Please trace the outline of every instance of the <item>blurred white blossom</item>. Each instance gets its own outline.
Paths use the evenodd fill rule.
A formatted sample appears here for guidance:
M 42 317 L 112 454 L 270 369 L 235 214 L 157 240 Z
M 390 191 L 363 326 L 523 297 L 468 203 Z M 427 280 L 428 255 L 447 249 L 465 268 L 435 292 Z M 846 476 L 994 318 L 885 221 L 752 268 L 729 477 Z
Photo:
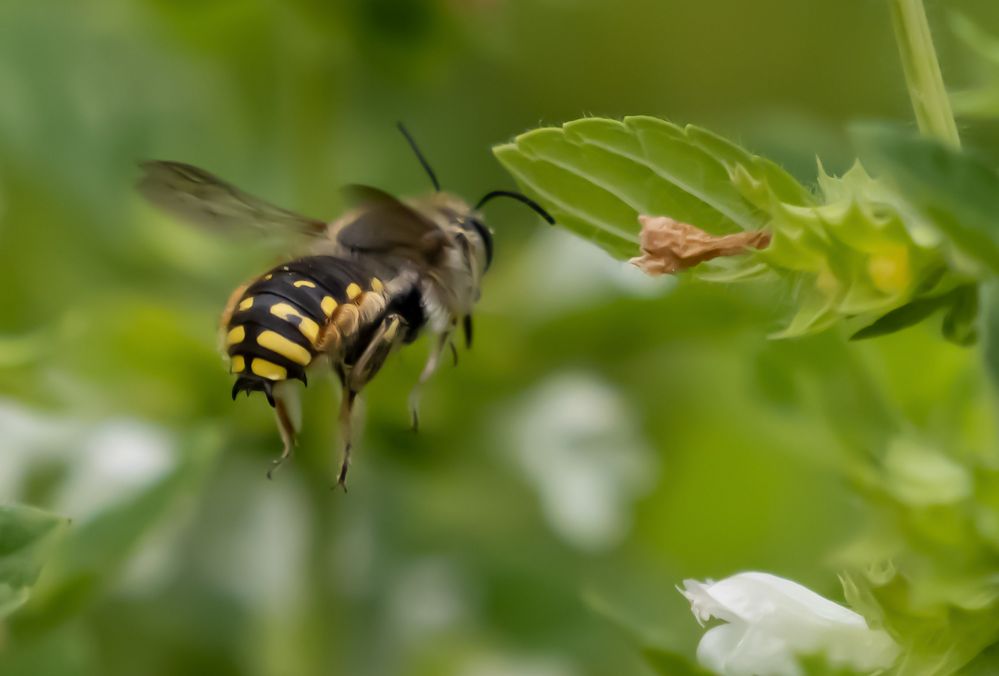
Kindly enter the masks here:
M 308 581 L 302 574 L 307 562 L 311 517 L 302 485 L 289 473 L 279 481 L 274 481 L 241 502 L 239 510 L 227 519 L 226 528 L 204 547 L 205 572 L 215 586 L 252 605 L 258 605 L 279 616 L 293 612 L 309 594 Z M 227 481 L 222 490 L 231 490 L 234 485 L 250 485 L 255 478 L 259 483 L 261 475 L 259 463 L 242 460 L 227 467 Z
M 473 605 L 476 594 L 459 563 L 443 557 L 426 557 L 403 566 L 398 570 L 390 584 L 388 615 L 390 624 L 405 643 L 421 645 L 443 631 L 471 624 L 475 616 Z
M 135 419 L 115 419 L 93 422 L 39 412 L 9 401 L 0 401 L 0 455 L 4 460 L 0 476 L 0 501 L 15 501 L 26 477 L 34 470 L 46 466 L 62 467 L 65 478 L 56 488 L 51 508 L 76 520 L 90 518 L 115 503 L 128 499 L 162 478 L 176 467 L 177 457 L 172 438 L 160 428 Z
M 130 419 L 116 419 L 102 422 L 87 429 L 78 441 L 78 445 L 70 458 L 72 470 L 61 490 L 57 506 L 58 510 L 67 514 L 91 514 L 99 512 L 116 502 L 127 500 L 167 475 L 175 466 L 176 456 L 170 439 L 164 431 L 151 425 Z
M 589 306 L 603 298 L 618 296 L 651 297 L 661 296 L 675 286 L 675 279 L 668 277 L 650 277 L 628 262 L 615 260 L 594 244 L 558 229 L 540 229 L 519 261 L 522 271 L 512 280 L 513 284 L 521 283 L 530 285 L 528 289 L 514 289 L 514 295 L 525 294 L 531 298 L 531 303 L 519 307 L 519 311 L 549 319 L 553 313 L 568 311 L 578 307 Z M 537 284 L 538 279 L 543 279 L 545 284 Z
M 617 544 L 629 531 L 632 503 L 652 488 L 657 472 L 656 456 L 642 439 L 634 416 L 618 392 L 588 374 L 561 374 L 550 379 L 525 396 L 504 428 L 509 430 L 514 459 L 538 492 L 544 514 L 552 528 L 569 543 L 586 550 L 602 550 Z
M 797 676 L 802 673 L 798 657 L 820 656 L 834 666 L 870 672 L 890 666 L 899 654 L 899 647 L 886 632 L 869 628 L 862 616 L 817 594 L 797 583 L 767 573 L 743 572 L 718 581 L 685 580 L 681 593 L 690 601 L 693 614 L 702 625 L 713 617 L 722 620 L 722 624 L 709 629 L 702 638 L 697 650 L 698 661 L 706 668 L 726 676 Z

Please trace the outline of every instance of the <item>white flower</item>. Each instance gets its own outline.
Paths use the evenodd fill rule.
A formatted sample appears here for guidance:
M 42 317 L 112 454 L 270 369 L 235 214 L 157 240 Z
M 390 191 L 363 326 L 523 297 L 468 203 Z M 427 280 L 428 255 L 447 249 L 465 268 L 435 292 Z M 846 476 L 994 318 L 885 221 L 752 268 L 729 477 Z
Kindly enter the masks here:
M 502 426 L 514 453 L 503 453 L 518 464 L 525 476 L 535 487 L 543 513 L 554 532 L 574 547 L 590 551 L 605 551 L 619 544 L 630 530 L 633 504 L 653 487 L 658 469 L 655 454 L 642 439 L 638 422 L 620 393 L 591 374 L 570 372 L 554 375 L 523 397 Z
M 885 631 L 870 629 L 862 616 L 817 594 L 794 582 L 766 573 L 746 572 L 737 574 L 717 582 L 685 580 L 683 589 L 677 589 L 690 601 L 693 614 L 702 625 L 713 617 L 725 622 L 709 629 L 702 638 L 697 650 L 698 661 L 708 669 L 727 676 L 799 676 L 802 672 L 797 657 L 822 656 L 833 666 L 850 668 L 863 672 L 871 672 L 891 666 L 900 649 Z

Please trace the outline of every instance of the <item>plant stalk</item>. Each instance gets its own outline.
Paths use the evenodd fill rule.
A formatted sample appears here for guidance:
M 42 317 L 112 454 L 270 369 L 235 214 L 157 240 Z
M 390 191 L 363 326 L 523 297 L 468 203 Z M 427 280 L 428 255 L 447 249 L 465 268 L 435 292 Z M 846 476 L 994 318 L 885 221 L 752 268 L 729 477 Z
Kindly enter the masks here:
M 890 0 L 894 30 L 912 104 L 919 129 L 924 135 L 935 138 L 955 148 L 960 147 L 960 139 L 934 46 L 922 0 Z

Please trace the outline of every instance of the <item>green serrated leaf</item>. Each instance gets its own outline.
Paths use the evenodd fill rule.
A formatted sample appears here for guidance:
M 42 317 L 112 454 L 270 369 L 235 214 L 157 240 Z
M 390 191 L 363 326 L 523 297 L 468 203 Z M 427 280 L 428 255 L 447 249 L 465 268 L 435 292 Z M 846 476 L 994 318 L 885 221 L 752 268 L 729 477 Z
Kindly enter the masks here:
M 528 132 L 493 152 L 526 191 L 549 209 L 562 225 L 622 259 L 638 254 L 639 214 L 665 215 L 715 234 L 766 228 L 772 237 L 768 246 L 728 261 L 712 261 L 698 271 L 701 279 L 733 282 L 757 277 L 770 270 L 793 289 L 796 307 L 792 321 L 773 338 L 788 338 L 818 332 L 844 320 L 871 325 L 857 334 L 858 338 L 885 334 L 926 317 L 935 306 L 930 299 L 971 281 L 972 275 L 946 256 L 942 236 L 927 224 L 942 222 L 938 210 L 922 211 L 885 181 L 872 178 L 858 161 L 841 177 L 828 176 L 819 162 L 819 194 L 813 194 L 778 166 L 709 131 L 691 126 L 681 127 L 654 117 L 634 116 L 621 121 L 590 118 Z M 975 305 L 969 302 L 954 307 L 945 324 L 945 334 L 956 342 L 971 342 Z M 950 228 L 967 247 L 989 254 L 974 230 Z M 999 267 L 999 236 L 994 237 L 994 263 Z
M 586 210 L 579 205 L 577 196 L 588 191 L 588 184 L 577 176 L 546 163 L 529 157 L 511 145 L 493 149 L 496 156 L 510 172 L 514 174 L 525 191 L 545 206 L 559 225 L 603 248 L 616 258 L 627 259 L 638 252 L 638 229 L 627 223 L 634 212 L 611 196 L 594 191 L 586 202 Z
M 795 206 L 809 206 L 817 203 L 815 196 L 784 169 L 768 158 L 752 155 L 745 150 L 722 137 L 708 130 L 690 125 L 685 128 L 688 138 L 710 154 L 728 170 L 730 179 L 744 197 L 752 204 L 764 212 L 769 211 L 775 201 Z
M 638 115 L 621 121 L 589 117 L 564 124 L 561 128 L 543 128 L 523 133 L 512 143 L 493 148 L 497 158 L 510 171 L 523 189 L 550 210 L 560 225 L 597 244 L 619 259 L 638 254 L 639 214 L 666 215 L 716 234 L 759 229 L 766 224 L 767 214 L 745 196 L 732 179 L 737 172 L 746 186 L 794 203 L 806 203 L 812 197 L 784 170 L 705 130 L 689 126 L 683 128 L 660 119 Z
M 864 149 L 875 167 L 896 184 L 907 201 L 922 212 L 964 256 L 979 263 L 994 274 L 999 274 L 999 228 L 995 222 L 999 211 L 999 174 L 987 163 L 971 152 L 952 149 L 936 141 L 890 127 L 868 125 L 855 128 L 853 134 L 860 147 Z
M 0 506 L 0 620 L 21 606 L 28 598 L 31 588 L 36 582 L 48 553 L 68 522 L 63 518 L 35 508 L 24 506 Z

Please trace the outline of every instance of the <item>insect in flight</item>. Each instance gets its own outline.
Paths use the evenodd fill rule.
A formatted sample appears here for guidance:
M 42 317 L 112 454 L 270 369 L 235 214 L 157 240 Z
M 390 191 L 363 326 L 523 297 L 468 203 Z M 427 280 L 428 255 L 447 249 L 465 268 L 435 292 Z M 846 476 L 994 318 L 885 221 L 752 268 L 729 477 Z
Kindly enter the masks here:
M 168 161 L 145 161 L 138 189 L 151 203 L 172 214 L 209 227 L 250 226 L 295 233 L 309 240 L 303 255 L 274 267 L 233 291 L 220 320 L 221 340 L 235 381 L 231 396 L 262 390 L 275 413 L 284 448 L 267 475 L 292 455 L 301 419 L 296 379 L 307 385 L 306 373 L 329 364 L 343 387 L 339 415 L 342 456 L 336 484 L 344 487 L 351 456 L 351 414 L 357 396 L 396 348 L 414 341 L 425 328 L 433 335 L 429 357 L 408 399 L 414 428 L 418 425 L 419 388 L 431 377 L 460 322 L 468 347 L 472 339 L 472 310 L 480 295 L 481 278 L 493 260 L 493 240 L 479 210 L 495 197 L 509 197 L 524 203 L 551 224 L 555 220 L 535 202 L 518 192 L 499 190 L 488 192 L 473 207 L 457 196 L 441 191 L 436 175 L 405 128 L 399 127 L 434 186 L 434 193 L 405 202 L 374 187 L 354 185 L 343 189 L 354 207 L 330 224 L 285 210 L 246 193 L 206 171 L 187 164 Z

